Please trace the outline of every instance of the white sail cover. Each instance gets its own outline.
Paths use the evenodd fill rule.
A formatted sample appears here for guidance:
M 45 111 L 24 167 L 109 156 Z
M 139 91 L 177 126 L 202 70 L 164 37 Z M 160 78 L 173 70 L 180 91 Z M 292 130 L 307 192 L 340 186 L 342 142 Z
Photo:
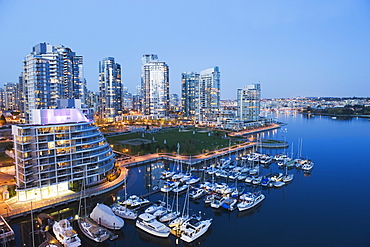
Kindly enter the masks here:
M 124 225 L 124 220 L 116 216 L 113 212 L 111 208 L 103 204 L 98 203 L 91 213 L 89 217 L 99 224 L 109 229 L 121 229 Z

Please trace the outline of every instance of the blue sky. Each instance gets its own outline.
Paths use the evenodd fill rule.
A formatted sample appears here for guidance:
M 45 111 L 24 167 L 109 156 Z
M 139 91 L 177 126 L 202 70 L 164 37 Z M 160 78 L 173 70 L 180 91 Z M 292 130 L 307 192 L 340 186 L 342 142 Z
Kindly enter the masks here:
M 128 87 L 130 92 L 135 92 L 135 88 L 140 82 L 140 64 L 142 55 L 146 53 L 155 53 L 170 66 L 170 92 L 179 94 L 181 86 L 181 73 L 188 71 L 199 71 L 218 65 L 221 72 L 221 99 L 236 99 L 236 89 L 259 81 L 262 87 L 262 98 L 271 98 L 306 96 L 370 96 L 370 1 L 362 0 L 335 1 L 315 0 L 299 1 L 234 0 L 228 1 L 210 0 L 98 0 L 0 0 L 0 87 L 6 82 L 16 82 L 22 69 L 22 61 L 36 43 L 45 42 L 55 45 L 60 44 L 69 47 L 79 55 L 84 56 L 85 74 L 89 90 L 98 91 L 98 61 L 105 57 L 112 56 L 122 65 L 122 77 L 124 86 Z

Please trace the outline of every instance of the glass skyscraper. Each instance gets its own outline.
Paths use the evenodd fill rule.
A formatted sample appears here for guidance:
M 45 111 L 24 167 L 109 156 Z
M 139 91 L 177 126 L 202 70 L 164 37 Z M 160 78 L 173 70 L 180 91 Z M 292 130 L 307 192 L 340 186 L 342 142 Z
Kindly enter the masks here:
M 120 114 L 122 110 L 122 94 L 121 71 L 121 65 L 115 62 L 113 57 L 108 57 L 99 62 L 99 85 L 100 89 L 99 104 L 99 109 L 100 117 L 105 121 L 110 122 L 114 122 L 114 117 Z
M 169 110 L 169 69 L 168 65 L 164 62 L 159 62 L 157 55 L 151 54 L 149 55 L 147 54 L 143 56 L 142 63 L 142 84 L 143 106 L 143 113 L 146 115 L 150 115 L 158 117 L 163 117 L 168 116 Z
M 196 110 L 196 101 L 197 87 L 199 83 L 199 73 L 193 72 L 185 72 L 187 73 L 182 73 L 182 92 L 181 96 L 182 108 L 183 117 L 189 119 L 194 119 Z
M 255 83 L 253 84 L 245 86 L 243 89 L 238 89 L 237 92 L 237 99 L 238 117 L 239 121 L 255 121 L 259 120 L 260 110 L 261 88 L 260 84 L 259 83 Z

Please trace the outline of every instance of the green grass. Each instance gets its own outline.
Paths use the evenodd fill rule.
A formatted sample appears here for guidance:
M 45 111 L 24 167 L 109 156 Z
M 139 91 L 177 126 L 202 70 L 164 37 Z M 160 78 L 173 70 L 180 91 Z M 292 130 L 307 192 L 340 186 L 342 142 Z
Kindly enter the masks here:
M 229 138 L 222 138 L 226 132 L 212 130 L 212 134 L 208 137 L 208 132 L 202 133 L 198 131 L 204 131 L 204 129 L 197 129 L 193 128 L 186 132 L 179 132 L 178 128 L 174 128 L 172 129 L 165 129 L 155 134 L 146 134 L 143 138 L 141 133 L 133 133 L 107 137 L 109 143 L 114 145 L 114 149 L 121 152 L 125 149 L 129 149 L 128 154 L 133 155 L 152 153 L 173 153 L 177 152 L 177 144 L 180 143 L 180 154 L 187 155 L 192 155 L 210 152 L 214 150 L 229 147 Z M 133 139 L 137 139 L 137 138 L 150 140 L 152 143 L 137 145 L 138 146 L 119 143 L 119 141 Z M 238 139 L 232 138 L 231 145 L 236 144 Z M 166 144 L 164 144 L 164 140 L 166 140 Z M 193 129 L 195 132 L 193 135 Z

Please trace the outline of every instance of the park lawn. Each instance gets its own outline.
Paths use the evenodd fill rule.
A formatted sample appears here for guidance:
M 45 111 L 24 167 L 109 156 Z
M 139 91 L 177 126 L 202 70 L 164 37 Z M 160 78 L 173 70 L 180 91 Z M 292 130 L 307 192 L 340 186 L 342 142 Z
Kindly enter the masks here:
M 179 132 L 179 128 L 173 128 L 169 129 L 165 129 L 153 134 L 145 133 L 143 138 L 143 133 L 132 133 L 108 137 L 107 138 L 108 143 L 115 145 L 113 149 L 121 152 L 127 149 L 130 151 L 126 152 L 131 155 L 141 155 L 149 153 L 157 153 L 157 151 L 161 153 L 176 153 L 178 143 L 180 146 L 180 154 L 187 155 L 192 155 L 209 152 L 221 148 L 229 147 L 229 138 L 224 138 L 226 131 L 220 131 L 212 130 L 210 137 L 208 134 L 209 132 L 202 129 L 188 128 L 189 131 Z M 150 141 L 150 143 L 137 145 L 121 144 L 120 141 L 131 139 L 145 139 Z M 234 145 L 239 139 L 233 138 L 230 144 Z

